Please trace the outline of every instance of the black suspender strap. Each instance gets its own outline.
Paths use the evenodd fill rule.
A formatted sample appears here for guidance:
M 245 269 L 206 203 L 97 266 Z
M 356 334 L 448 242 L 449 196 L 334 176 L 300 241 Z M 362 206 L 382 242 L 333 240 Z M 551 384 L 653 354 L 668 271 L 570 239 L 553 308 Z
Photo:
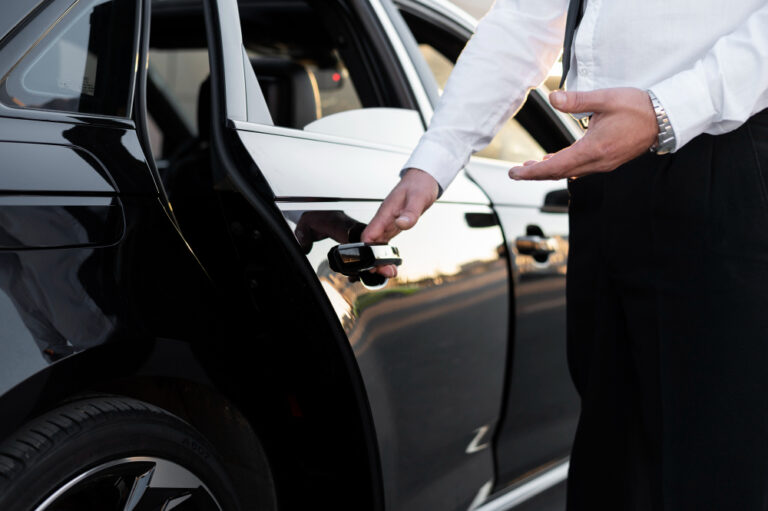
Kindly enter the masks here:
M 563 55 L 563 71 L 560 85 L 560 89 L 564 86 L 567 74 L 570 68 L 572 49 L 575 31 L 582 19 L 584 12 L 584 6 L 585 0 L 570 0 L 567 17 Z

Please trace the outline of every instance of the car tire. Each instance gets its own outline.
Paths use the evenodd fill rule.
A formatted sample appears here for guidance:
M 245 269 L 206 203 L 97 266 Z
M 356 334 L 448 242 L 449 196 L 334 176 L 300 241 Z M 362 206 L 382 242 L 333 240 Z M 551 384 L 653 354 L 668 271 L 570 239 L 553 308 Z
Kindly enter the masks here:
M 225 511 L 245 509 L 213 447 L 204 437 L 183 420 L 160 408 L 135 399 L 115 396 L 102 396 L 74 401 L 34 419 L 0 444 L 0 508 L 4 511 L 61 511 L 70 509 L 134 511 L 176 509 Z

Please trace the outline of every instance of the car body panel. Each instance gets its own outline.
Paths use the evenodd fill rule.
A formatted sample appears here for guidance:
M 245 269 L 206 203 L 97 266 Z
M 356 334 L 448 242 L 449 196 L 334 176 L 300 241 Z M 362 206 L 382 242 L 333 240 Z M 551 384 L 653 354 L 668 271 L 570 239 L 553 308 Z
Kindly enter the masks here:
M 342 363 L 327 366 L 328 378 L 346 385 L 319 407 L 321 416 L 349 406 L 354 416 L 320 452 L 333 454 L 335 448 L 354 454 L 340 459 L 371 462 L 372 486 L 383 485 L 387 510 L 464 510 L 485 500 L 494 483 L 501 486 L 567 452 L 572 397 L 564 383 L 563 294 L 568 216 L 547 204 L 549 193 L 563 188 L 562 183 L 508 185 L 504 164 L 474 160 L 416 226 L 393 240 L 404 256 L 399 276 L 378 289 L 330 271 L 326 255 L 333 245 L 350 241 L 349 221 L 367 223 L 397 179 L 411 148 L 271 126 L 241 43 L 236 0 L 204 0 L 211 43 L 215 124 L 213 166 L 236 167 L 208 195 L 204 208 L 225 200 L 214 223 L 224 241 L 215 246 L 219 273 L 212 278 L 196 252 L 205 239 L 192 237 L 175 215 L 151 158 L 140 114 L 126 119 L 0 106 L 0 275 L 0 395 L 17 404 L 29 397 L 6 429 L 81 390 L 92 390 L 110 378 L 133 377 L 142 365 L 153 377 L 195 379 L 236 396 L 253 421 L 260 420 L 254 385 L 290 382 L 305 366 L 269 381 L 247 372 L 272 363 L 242 356 L 255 346 L 273 355 L 289 348 L 271 346 L 252 315 L 267 297 L 258 285 L 266 281 L 282 283 L 281 300 L 261 311 L 278 311 L 270 331 L 279 331 L 286 321 L 306 322 L 331 339 L 290 339 L 290 346 L 339 344 Z M 394 46 L 385 48 L 405 68 L 403 89 L 413 89 L 413 118 L 429 119 L 435 93 L 421 89 L 411 46 L 399 34 L 388 0 L 357 0 Z M 533 226 L 552 241 L 554 249 L 543 263 L 519 252 L 516 240 Z M 270 247 L 293 275 L 263 278 L 265 232 L 283 245 Z M 56 0 L 25 27 L 46 28 L 71 2 Z M 25 38 L 3 42 L 2 65 L 11 67 L 31 41 Z M 300 224 L 309 222 L 314 236 L 303 260 Z M 177 206 L 193 209 L 198 196 L 178 199 Z M 82 366 L 94 372 L 70 378 L 67 373 Z M 250 208 L 247 215 L 231 215 L 229 209 Z M 188 353 L 194 364 L 174 354 Z M 311 321 L 301 308 L 312 307 Z M 326 429 L 335 418 L 323 416 Z M 306 333 L 311 327 L 285 329 Z M 515 325 L 514 346 L 509 331 Z
M 369 289 L 359 281 L 353 282 L 329 269 L 327 253 L 338 241 L 328 238 L 314 243 L 307 256 L 348 337 L 362 375 L 376 427 L 389 510 L 466 509 L 479 489 L 493 478 L 493 459 L 489 444 L 498 415 L 503 383 L 509 304 L 508 274 L 502 235 L 497 227 L 471 228 L 465 219 L 467 214 L 493 215 L 489 207 L 458 204 L 436 204 L 423 216 L 418 227 L 403 233 L 393 242 L 405 259 L 397 279 L 391 279 L 383 289 Z M 338 211 L 361 222 L 369 221 L 379 205 L 375 202 L 342 202 L 278 203 L 293 229 L 308 215 Z M 442 235 L 447 226 L 453 236 Z
M 497 480 L 500 485 L 512 482 L 533 470 L 548 466 L 568 456 L 575 431 L 579 410 L 579 400 L 570 379 L 567 356 L 565 332 L 565 289 L 568 251 L 569 247 L 567 214 L 563 212 L 542 212 L 540 208 L 495 206 L 505 232 L 513 264 L 515 312 L 514 345 L 510 362 L 502 423 L 496 439 Z M 552 252 L 539 258 L 520 252 L 516 245 L 516 239 L 534 231 L 550 243 Z
M 409 154 L 407 149 L 328 135 L 260 125 L 253 123 L 235 123 L 240 138 L 268 182 L 275 196 L 280 200 L 299 198 L 382 200 L 399 179 L 399 171 L 405 163 Z M 488 197 L 462 173 L 440 199 L 443 202 L 459 202 L 473 204 L 489 204 Z M 310 161 L 307 157 L 307 153 L 313 155 Z
M 294 232 L 300 222 L 314 221 L 310 229 L 323 239 L 314 243 L 307 257 L 347 335 L 361 373 L 377 433 L 388 509 L 465 509 L 479 490 L 493 478 L 493 457 L 488 442 L 494 430 L 502 397 L 510 300 L 504 240 L 485 195 L 462 174 L 452 194 L 431 208 L 414 230 L 399 235 L 395 243 L 405 258 L 398 278 L 391 280 L 383 290 L 371 290 L 330 270 L 326 253 L 336 243 L 345 242 L 346 227 L 333 225 L 338 215 L 366 224 L 371 219 L 384 195 L 394 184 L 408 151 L 371 145 L 350 140 L 323 140 L 313 134 L 253 126 L 262 132 L 239 130 L 238 134 L 278 198 L 276 203 Z M 471 228 L 465 215 L 473 213 L 490 216 L 494 221 L 485 228 Z M 483 323 L 481 332 L 473 327 Z
M 509 167 L 522 163 L 472 157 L 464 171 L 488 195 L 504 231 L 513 271 L 514 312 L 514 328 L 510 335 L 510 351 L 502 419 L 495 440 L 497 470 L 495 488 L 499 490 L 568 456 L 579 413 L 579 401 L 570 379 L 567 362 L 565 320 L 565 278 L 568 250 L 567 185 L 565 181 L 511 181 L 508 176 Z M 397 5 L 457 40 L 456 44 L 462 46 L 475 30 L 476 20 L 446 0 L 395 0 Z M 532 112 L 539 117 L 538 121 L 569 143 L 582 136 L 583 132 L 570 117 L 549 107 L 544 88 L 531 91 Z M 517 240 L 533 233 L 552 244 L 552 252 L 536 258 L 519 250 Z

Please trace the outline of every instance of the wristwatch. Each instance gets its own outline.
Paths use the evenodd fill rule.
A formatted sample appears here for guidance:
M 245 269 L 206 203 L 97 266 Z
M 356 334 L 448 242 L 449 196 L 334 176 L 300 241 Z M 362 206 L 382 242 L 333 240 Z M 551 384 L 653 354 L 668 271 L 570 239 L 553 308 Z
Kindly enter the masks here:
M 649 96 L 653 106 L 655 113 L 659 130 L 657 143 L 650 148 L 650 151 L 660 155 L 667 154 L 676 148 L 676 139 L 673 128 L 670 122 L 666 111 L 656 96 L 651 90 L 646 90 Z

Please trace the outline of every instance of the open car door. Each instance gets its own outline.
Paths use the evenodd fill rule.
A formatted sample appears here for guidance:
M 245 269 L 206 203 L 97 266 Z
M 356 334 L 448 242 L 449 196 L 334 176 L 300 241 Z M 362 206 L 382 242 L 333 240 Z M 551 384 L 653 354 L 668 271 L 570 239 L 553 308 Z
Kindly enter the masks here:
M 425 125 L 396 60 L 369 3 L 357 0 L 324 2 L 275 2 L 208 0 L 209 29 L 222 47 L 213 49 L 214 146 L 225 171 L 229 192 L 247 198 L 250 206 L 280 217 L 291 251 L 303 251 L 313 276 L 308 285 L 322 290 L 326 304 L 348 340 L 346 348 L 359 371 L 375 429 L 387 510 L 464 510 L 487 495 L 494 478 L 493 452 L 489 447 L 499 415 L 504 381 L 510 308 L 508 263 L 501 229 L 484 193 L 463 174 L 415 227 L 392 240 L 402 259 L 398 277 L 382 283 L 370 280 L 368 275 L 350 278 L 332 270 L 327 257 L 332 247 L 354 241 L 398 179 L 398 172 Z

